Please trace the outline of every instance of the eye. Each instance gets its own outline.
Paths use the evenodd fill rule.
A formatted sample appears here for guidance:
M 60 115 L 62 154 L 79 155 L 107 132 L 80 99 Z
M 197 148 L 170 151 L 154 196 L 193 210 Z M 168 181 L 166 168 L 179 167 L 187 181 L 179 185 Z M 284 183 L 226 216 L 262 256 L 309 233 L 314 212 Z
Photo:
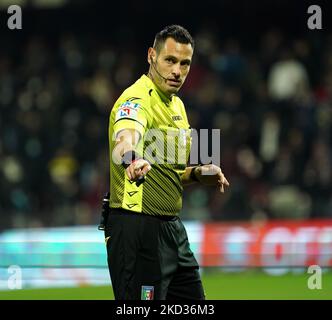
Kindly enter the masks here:
M 175 63 L 175 60 L 171 57 L 166 57 L 165 60 L 166 61 L 169 63 Z
M 184 60 L 186 61 L 182 61 L 181 64 L 183 66 L 190 66 L 190 61 Z

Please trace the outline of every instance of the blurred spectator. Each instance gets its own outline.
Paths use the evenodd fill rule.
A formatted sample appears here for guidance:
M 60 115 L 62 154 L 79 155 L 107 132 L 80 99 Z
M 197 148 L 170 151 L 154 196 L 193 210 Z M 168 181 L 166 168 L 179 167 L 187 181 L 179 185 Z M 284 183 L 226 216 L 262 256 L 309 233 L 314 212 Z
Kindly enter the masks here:
M 302 100 L 304 96 L 308 94 L 308 89 L 309 85 L 308 80 L 308 75 L 306 70 L 302 63 L 301 63 L 294 58 L 291 51 L 288 49 L 283 49 L 280 59 L 272 65 L 269 76 L 268 81 L 269 93 L 271 98 L 275 100 L 293 100 L 297 101 Z
M 221 165 L 232 186 L 222 197 L 213 189 L 205 191 L 193 185 L 185 191 L 183 218 L 205 220 L 235 220 L 289 218 L 332 217 L 331 129 L 332 125 L 332 37 L 327 35 L 326 41 L 314 42 L 310 37 L 291 39 L 279 30 L 267 30 L 258 35 L 262 43 L 253 50 L 242 45 L 245 35 L 222 39 L 215 27 L 196 28 L 196 50 L 190 74 L 181 94 L 187 108 L 189 120 L 193 129 L 221 128 Z M 102 196 L 108 188 L 108 151 L 107 126 L 110 109 L 119 93 L 133 81 L 146 68 L 135 55 L 138 47 L 133 50 L 110 39 L 104 39 L 93 33 L 89 34 L 60 33 L 55 37 L 26 36 L 25 41 L 13 40 L 12 45 L 18 53 L 11 55 L 0 49 L 0 228 L 13 227 L 82 224 L 98 224 Z M 136 31 L 128 31 L 133 39 Z M 142 42 L 141 52 L 147 49 Z

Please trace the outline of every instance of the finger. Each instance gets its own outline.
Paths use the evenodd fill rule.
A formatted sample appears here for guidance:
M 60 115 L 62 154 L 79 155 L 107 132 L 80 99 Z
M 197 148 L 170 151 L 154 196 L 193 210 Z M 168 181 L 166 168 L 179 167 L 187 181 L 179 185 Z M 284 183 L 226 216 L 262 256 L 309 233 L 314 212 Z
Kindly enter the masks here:
M 227 186 L 229 186 L 230 185 L 228 181 L 224 175 L 222 175 L 222 178 L 218 180 L 219 182 L 226 185 Z
M 137 179 L 137 174 L 134 169 L 134 165 L 133 167 L 132 165 L 128 167 L 131 177 L 131 180 L 133 180 Z
M 139 170 L 134 170 L 135 176 L 134 175 L 135 180 L 141 178 L 139 177 L 143 176 L 143 173 L 141 169 L 137 169 Z
M 143 169 L 142 167 L 141 174 L 145 176 L 149 171 L 150 171 L 148 167 L 144 167 Z
M 143 175 L 145 175 L 150 171 L 152 167 L 151 167 L 150 163 L 147 162 L 146 164 L 142 169 Z
M 227 186 L 231 186 L 230 185 L 227 179 L 225 177 L 225 183 Z
M 135 174 L 136 175 L 140 175 L 141 171 L 142 173 L 142 168 L 134 168 L 133 170 Z
M 225 178 L 223 173 L 221 169 L 221 168 L 218 167 L 218 169 L 217 176 L 221 179 L 219 180 L 223 180 Z
M 151 170 L 151 166 L 150 164 L 146 162 L 142 168 L 140 169 L 134 169 L 135 177 L 138 178 L 143 177 Z
M 142 171 L 145 174 L 149 171 L 151 170 L 151 165 L 147 163 L 144 164 L 144 165 L 139 168 L 136 168 L 135 166 L 135 172 L 139 172 L 138 173 Z
M 221 173 L 221 179 L 220 179 L 222 183 L 226 185 L 226 186 L 230 186 L 229 182 L 228 181 L 222 172 Z
M 145 164 L 139 161 L 136 161 L 134 164 L 134 170 L 140 170 L 144 165 Z
M 127 168 L 130 170 L 131 180 L 134 181 L 147 174 L 148 171 L 151 170 L 151 165 L 146 161 L 142 159 L 139 160 L 138 160 L 134 163 L 133 163 Z
M 221 171 L 218 175 L 218 178 L 221 183 L 224 184 L 226 179 L 225 178 L 225 177 Z
M 221 193 L 224 193 L 224 186 L 222 183 L 219 189 Z
M 229 187 L 229 184 L 227 180 L 226 179 L 222 182 L 221 180 L 218 180 L 219 184 L 224 186 L 225 188 L 225 186 L 228 187 Z
M 131 179 L 132 181 L 132 178 L 129 167 L 126 169 L 126 173 L 130 181 Z
M 135 161 L 134 166 L 135 170 L 140 169 L 141 169 L 145 166 L 150 165 L 147 161 L 143 159 L 138 159 L 140 160 Z
M 225 190 L 225 186 L 228 187 L 229 185 L 228 181 L 227 181 L 225 177 L 224 182 L 221 181 L 223 180 L 218 180 L 219 186 L 221 190 L 222 187 L 223 191 Z

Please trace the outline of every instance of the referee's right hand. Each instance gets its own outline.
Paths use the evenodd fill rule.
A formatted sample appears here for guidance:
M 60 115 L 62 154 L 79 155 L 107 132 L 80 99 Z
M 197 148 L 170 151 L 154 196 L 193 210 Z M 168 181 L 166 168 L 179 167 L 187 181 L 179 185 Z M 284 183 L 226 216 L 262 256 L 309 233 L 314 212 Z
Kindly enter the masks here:
M 126 173 L 128 177 L 131 181 L 137 181 L 140 177 L 144 176 L 151 170 L 151 166 L 149 162 L 143 159 L 138 159 L 130 164 L 127 168 L 126 171 Z

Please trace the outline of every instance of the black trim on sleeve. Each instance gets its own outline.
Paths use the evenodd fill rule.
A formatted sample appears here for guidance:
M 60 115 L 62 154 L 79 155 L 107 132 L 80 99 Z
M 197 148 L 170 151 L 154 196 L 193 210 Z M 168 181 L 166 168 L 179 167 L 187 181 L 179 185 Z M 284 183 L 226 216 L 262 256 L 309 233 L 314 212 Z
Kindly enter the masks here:
M 129 118 L 121 118 L 117 120 L 116 120 L 113 125 L 114 126 L 118 121 L 125 120 L 129 120 L 134 121 L 138 123 L 144 128 L 146 127 L 142 124 L 142 123 L 135 119 Z

